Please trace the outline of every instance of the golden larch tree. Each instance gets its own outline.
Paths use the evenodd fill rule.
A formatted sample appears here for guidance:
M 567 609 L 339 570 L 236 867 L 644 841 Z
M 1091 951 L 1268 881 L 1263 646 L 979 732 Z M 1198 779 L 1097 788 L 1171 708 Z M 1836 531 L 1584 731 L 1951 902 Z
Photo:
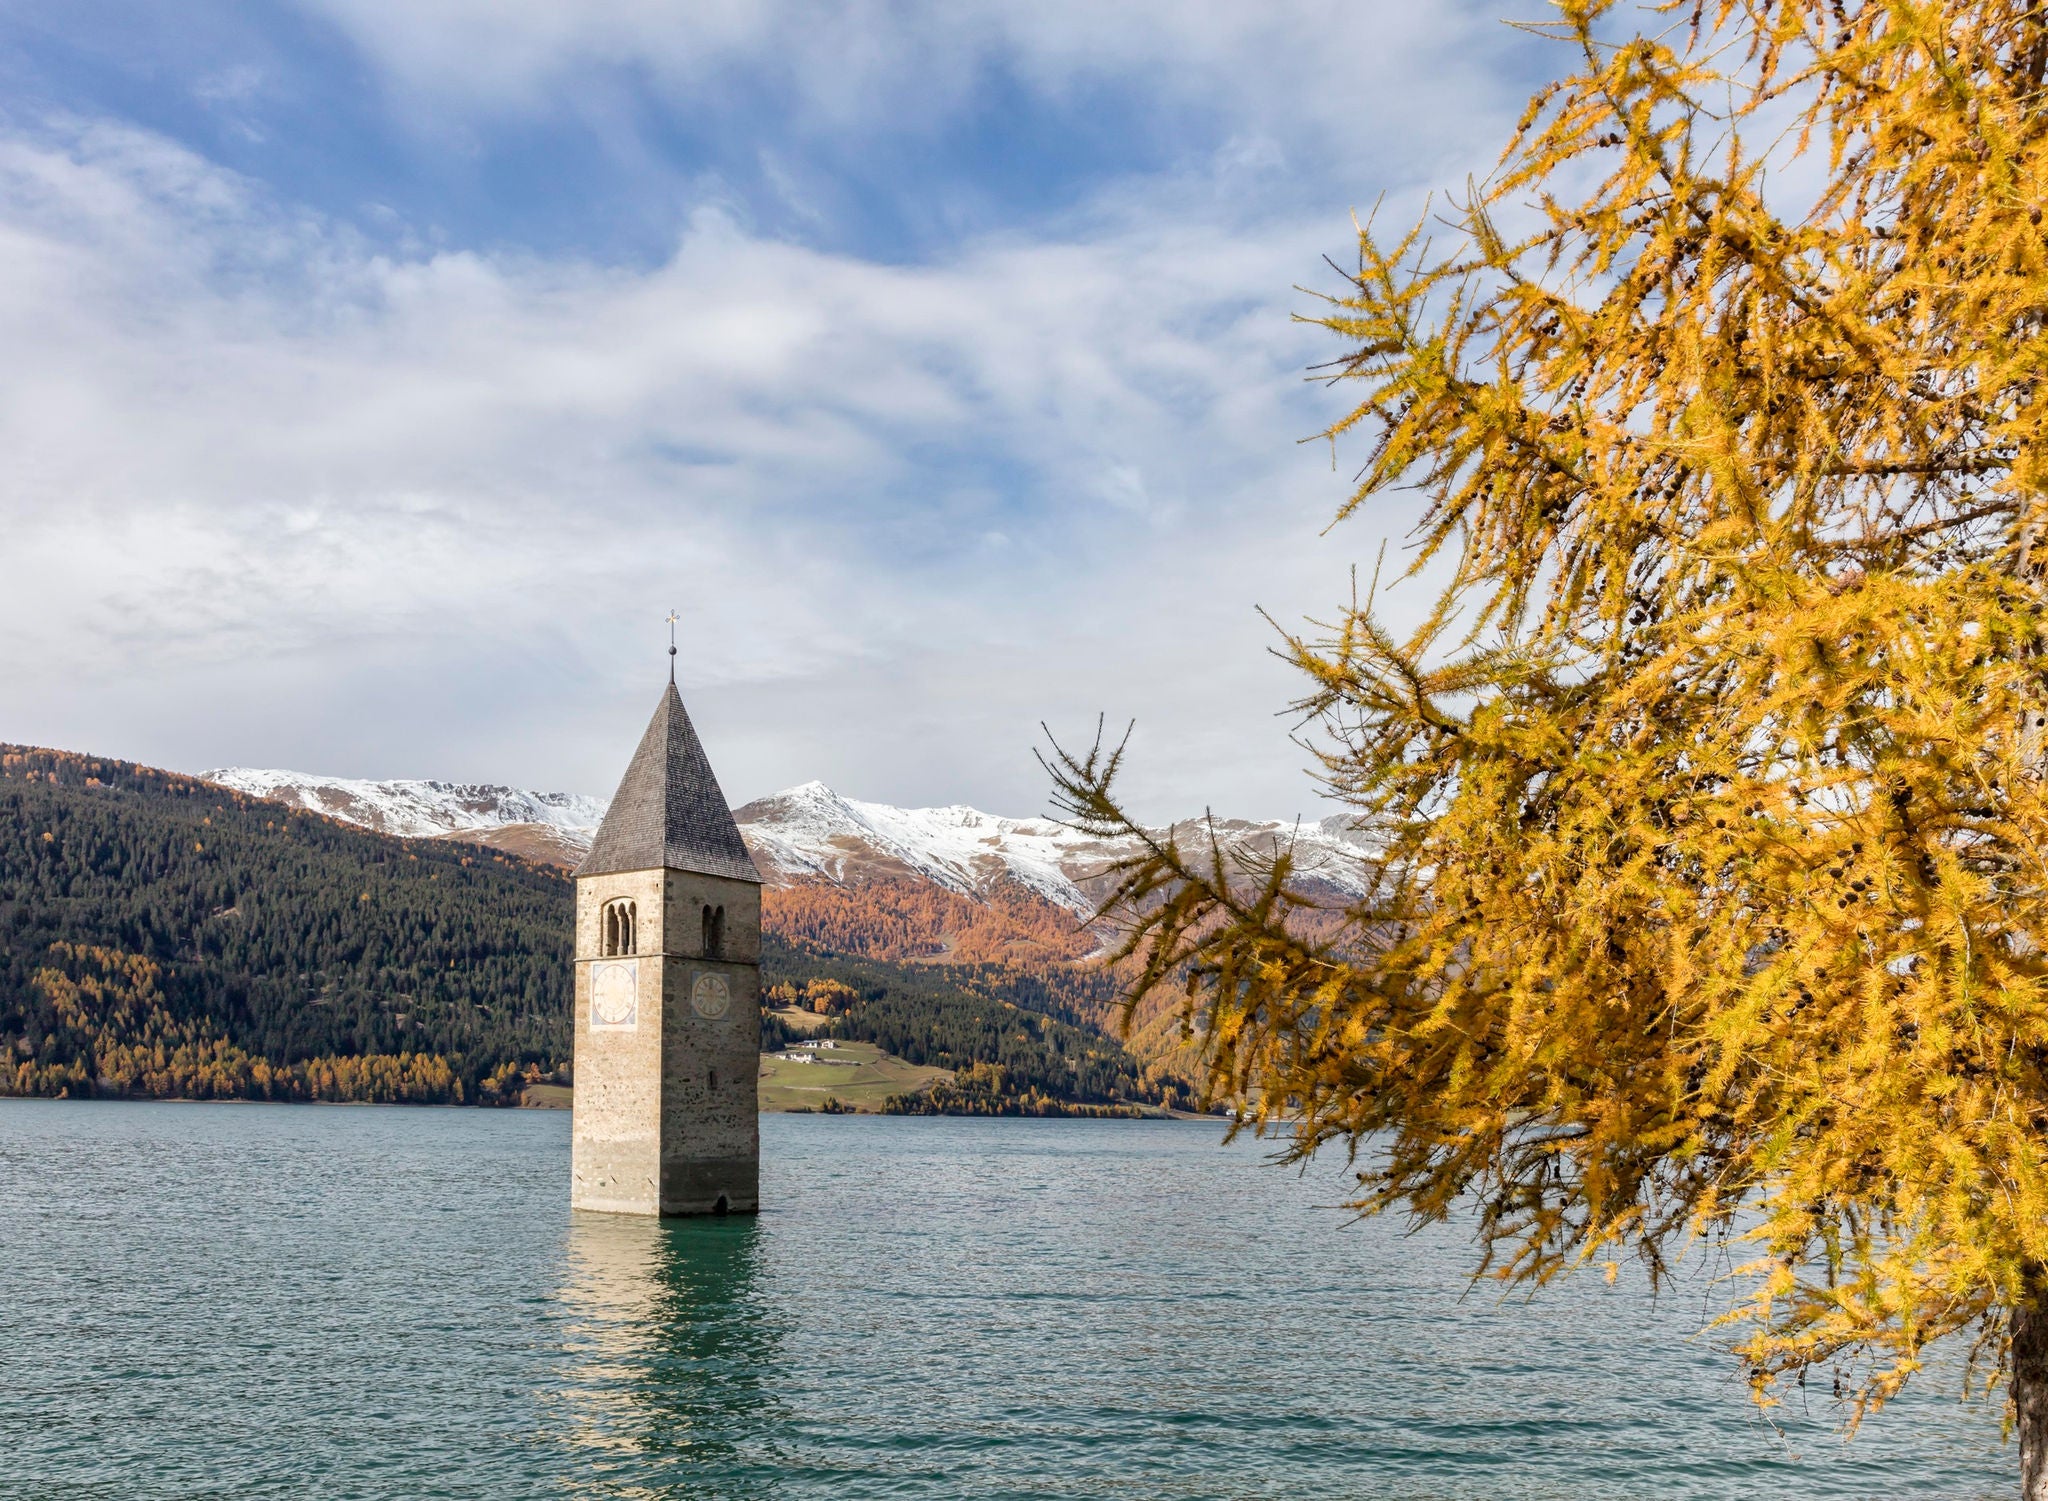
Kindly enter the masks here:
M 1759 1398 L 1818 1363 L 1846 1382 L 1853 1419 L 1900 1390 L 1936 1339 L 1971 1338 L 1976 1370 L 2011 1394 L 2028 1501 L 2048 1499 L 2048 705 L 2043 370 L 2048 363 L 2048 15 L 2030 0 L 1683 0 L 1631 37 L 1609 0 L 1564 0 L 1547 31 L 1571 51 L 1571 73 L 1535 96 L 1496 171 L 1447 214 L 1456 235 L 1360 233 L 1356 274 L 1316 317 L 1345 351 L 1323 374 L 1359 397 L 1327 435 L 1370 444 L 1347 516 L 1400 486 L 1425 495 L 1412 572 L 1447 581 L 1421 629 L 1397 638 L 1367 600 L 1286 639 L 1328 788 L 1355 808 L 1379 851 L 1377 888 L 1337 932 L 1301 922 L 1285 856 L 1259 881 L 1156 840 L 1117 891 L 1137 993 L 1178 992 L 1214 1092 L 1307 1152 L 1334 1142 L 1359 1152 L 1362 1207 L 1434 1219 L 1476 1203 L 1485 1275 L 1527 1282 L 1634 1253 L 1657 1274 L 1700 1239 L 1747 1246 L 1735 1338 Z M 1053 757 L 1069 813 L 1096 832 L 1145 838 L 1115 796 L 1118 750 Z

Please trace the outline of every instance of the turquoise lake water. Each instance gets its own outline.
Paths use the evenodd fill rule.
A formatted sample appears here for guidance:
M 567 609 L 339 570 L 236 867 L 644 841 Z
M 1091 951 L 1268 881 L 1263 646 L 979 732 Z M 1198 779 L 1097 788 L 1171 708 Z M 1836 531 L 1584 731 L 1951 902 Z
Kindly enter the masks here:
M 1303 1177 L 1203 1124 L 764 1116 L 764 1213 L 756 1220 L 650 1222 L 567 1211 L 568 1116 L 552 1112 L 0 1101 L 0 1497 L 122 1498 L 1609 1497 L 2015 1496 L 2018 1482 L 1996 1409 L 1959 1403 L 1952 1369 L 1842 1443 L 1825 1397 L 1781 1409 L 1776 1430 L 1751 1408 L 1731 1360 L 1692 1336 L 1711 1292 L 1704 1277 L 1653 1304 L 1640 1287 L 1581 1278 L 1526 1300 L 1467 1290 L 1468 1235 L 1348 1221 L 1337 1163 Z

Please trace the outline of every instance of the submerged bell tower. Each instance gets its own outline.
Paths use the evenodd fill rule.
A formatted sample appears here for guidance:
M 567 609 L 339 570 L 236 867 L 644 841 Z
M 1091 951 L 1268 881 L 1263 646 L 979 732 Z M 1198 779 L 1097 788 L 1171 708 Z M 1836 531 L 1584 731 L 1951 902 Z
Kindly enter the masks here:
M 748 1213 L 758 1210 L 760 880 L 676 687 L 674 672 L 576 878 L 572 1208 L 653 1215 Z

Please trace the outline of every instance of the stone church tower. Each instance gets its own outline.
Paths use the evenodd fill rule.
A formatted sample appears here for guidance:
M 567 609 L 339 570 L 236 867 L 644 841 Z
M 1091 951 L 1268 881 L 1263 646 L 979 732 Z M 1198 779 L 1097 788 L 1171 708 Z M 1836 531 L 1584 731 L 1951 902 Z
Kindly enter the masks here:
M 577 875 L 572 1207 L 653 1215 L 756 1212 L 758 1205 L 758 1128 L 760 881 L 672 678 Z

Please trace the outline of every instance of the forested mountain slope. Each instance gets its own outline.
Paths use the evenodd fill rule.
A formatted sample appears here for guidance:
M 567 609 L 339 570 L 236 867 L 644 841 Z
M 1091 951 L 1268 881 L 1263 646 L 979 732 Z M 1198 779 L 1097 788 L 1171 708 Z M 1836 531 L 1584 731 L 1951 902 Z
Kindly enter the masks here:
M 497 1097 L 521 1067 L 550 1072 L 569 1060 L 571 882 L 563 872 L 470 845 L 394 838 L 202 781 L 106 758 L 0 745 L 0 1092 L 123 1092 L 208 1097 L 447 1100 Z M 934 919 L 906 925 L 889 942 L 859 940 L 843 915 L 781 940 L 772 903 L 764 980 L 787 988 L 832 978 L 855 995 L 834 1026 L 945 1067 L 1000 1063 L 1019 1087 L 1079 1100 L 1176 1098 L 1170 1084 L 1092 1026 L 1107 1007 L 1107 980 L 1058 965 L 1041 975 L 989 962 L 933 967 L 896 961 L 928 946 Z M 1049 957 L 1072 949 L 1051 929 L 1033 935 Z
M 1173 995 L 1153 995 L 1126 1022 L 1115 981 L 1095 960 L 1119 935 L 1089 919 L 1115 883 L 1118 862 L 1137 852 L 1136 842 L 1098 839 L 1044 818 L 1005 818 L 969 807 L 903 808 L 849 799 L 814 781 L 732 810 L 765 886 L 764 925 L 768 933 L 788 940 L 792 955 L 834 954 L 915 969 L 943 966 L 963 992 L 986 993 L 1005 970 L 1010 988 L 1032 991 L 1034 1008 L 1112 1036 L 1161 1076 L 1187 1075 L 1199 1069 Z M 411 838 L 472 842 L 502 852 L 571 868 L 587 849 L 604 807 L 599 799 L 439 781 L 359 781 L 280 770 L 225 768 L 205 775 L 224 786 Z M 1154 837 L 1172 836 L 1198 862 L 1213 851 L 1248 884 L 1258 884 L 1277 853 L 1292 857 L 1291 888 L 1314 905 L 1294 913 L 1289 924 L 1308 938 L 1340 938 L 1348 922 L 1346 912 L 1376 881 L 1369 841 L 1349 815 L 1300 822 L 1193 818 L 1151 831 Z
M 255 1059 L 278 1069 L 318 1059 L 426 1054 L 443 1060 L 465 1099 L 502 1063 L 555 1061 L 567 1052 L 571 885 L 561 872 L 467 846 L 396 840 L 188 778 L 110 759 L 0 746 L 0 1042 L 11 1049 L 15 1088 L 49 1093 L 99 1069 L 95 1056 L 148 1040 L 157 1067 L 182 1067 L 177 1090 L 122 1080 L 142 1092 L 235 1095 L 310 1091 L 255 1087 Z

